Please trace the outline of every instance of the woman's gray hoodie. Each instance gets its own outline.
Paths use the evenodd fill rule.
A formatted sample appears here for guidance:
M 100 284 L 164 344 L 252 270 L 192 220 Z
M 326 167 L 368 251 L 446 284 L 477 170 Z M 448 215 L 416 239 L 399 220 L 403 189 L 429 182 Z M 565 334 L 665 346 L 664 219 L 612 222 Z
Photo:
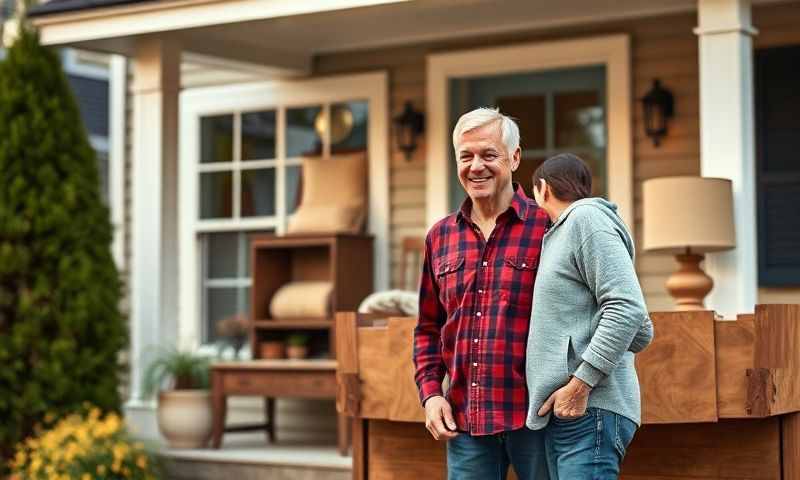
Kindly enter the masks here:
M 653 329 L 634 268 L 634 245 L 626 226 L 618 215 L 616 205 L 600 198 L 587 198 L 575 202 L 563 212 L 544 237 L 533 295 L 533 305 L 526 357 L 526 371 L 529 394 L 528 428 L 543 429 L 549 421 L 550 413 L 543 417 L 538 416 L 538 411 L 546 399 L 556 390 L 568 383 L 570 376 L 574 375 L 593 387 L 588 400 L 589 406 L 610 410 L 641 424 L 640 390 L 634 363 L 634 354 L 647 346 L 652 339 Z

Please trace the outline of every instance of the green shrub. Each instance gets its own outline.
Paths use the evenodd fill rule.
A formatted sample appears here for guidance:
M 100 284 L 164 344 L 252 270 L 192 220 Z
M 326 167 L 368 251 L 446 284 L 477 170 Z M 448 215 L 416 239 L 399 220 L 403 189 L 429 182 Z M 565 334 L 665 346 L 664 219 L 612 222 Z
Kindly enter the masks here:
M 112 231 L 108 210 L 101 199 L 96 155 L 90 145 L 79 112 L 56 53 L 40 45 L 37 34 L 23 29 L 20 37 L 7 52 L 7 58 L 0 63 L 0 367 L 0 457 L 8 458 L 15 444 L 33 433 L 33 428 L 49 411 L 58 418 L 88 402 L 105 411 L 119 411 L 119 352 L 127 344 L 125 320 L 120 312 L 121 284 L 110 250 Z

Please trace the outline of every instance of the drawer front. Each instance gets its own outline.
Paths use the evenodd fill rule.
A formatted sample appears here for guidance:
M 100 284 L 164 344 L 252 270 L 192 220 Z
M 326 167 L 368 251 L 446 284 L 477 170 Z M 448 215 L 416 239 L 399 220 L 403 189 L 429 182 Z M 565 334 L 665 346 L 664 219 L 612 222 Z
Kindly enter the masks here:
M 309 372 L 263 371 L 257 372 L 240 371 L 236 372 L 225 372 L 223 380 L 223 388 L 226 395 L 258 395 L 280 397 L 327 398 L 335 398 L 337 388 L 335 372 Z

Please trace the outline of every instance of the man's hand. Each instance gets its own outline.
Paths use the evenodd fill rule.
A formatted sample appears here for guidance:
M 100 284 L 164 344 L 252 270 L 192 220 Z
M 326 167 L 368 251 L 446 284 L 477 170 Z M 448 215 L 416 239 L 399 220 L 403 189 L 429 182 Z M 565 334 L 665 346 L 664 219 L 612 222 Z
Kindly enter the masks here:
M 589 394 L 591 387 L 581 380 L 576 377 L 572 377 L 568 384 L 555 391 L 544 403 L 538 412 L 538 416 L 544 416 L 552 409 L 555 416 L 562 419 L 573 419 L 581 417 L 585 414 L 587 407 Z
M 435 440 L 448 440 L 456 437 L 459 433 L 455 431 L 456 424 L 453 418 L 451 406 L 447 400 L 441 396 L 433 396 L 426 400 L 424 405 L 426 417 L 425 425 Z

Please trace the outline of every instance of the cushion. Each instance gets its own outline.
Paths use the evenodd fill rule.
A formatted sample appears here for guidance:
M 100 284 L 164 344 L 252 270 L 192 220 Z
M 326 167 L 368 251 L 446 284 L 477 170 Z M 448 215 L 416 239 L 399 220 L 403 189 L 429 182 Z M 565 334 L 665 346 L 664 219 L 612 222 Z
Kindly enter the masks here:
M 364 205 L 367 197 L 367 167 L 365 153 L 347 155 L 338 155 L 328 158 L 304 158 L 302 168 L 302 194 L 300 208 L 311 205 Z
M 294 215 L 290 217 L 286 232 L 290 234 L 307 233 L 331 233 L 336 232 L 359 233 L 364 222 L 364 208 L 359 206 L 316 205 L 310 205 L 298 209 Z
M 303 160 L 302 175 L 302 193 L 301 202 L 288 224 L 287 233 L 291 234 L 314 233 L 333 233 L 337 232 L 358 233 L 362 230 L 366 216 L 367 182 L 366 157 L 363 153 L 350 155 L 338 155 L 327 159 L 315 158 L 307 158 Z
M 418 292 L 399 290 L 387 290 L 373 293 L 366 297 L 360 304 L 358 308 L 359 313 L 371 313 L 380 314 L 388 316 L 418 316 L 418 308 L 419 296 Z
M 270 314 L 273 319 L 279 319 L 329 317 L 331 313 L 330 302 L 332 290 L 332 283 L 321 281 L 298 281 L 288 283 L 278 289 L 273 296 L 270 306 Z

